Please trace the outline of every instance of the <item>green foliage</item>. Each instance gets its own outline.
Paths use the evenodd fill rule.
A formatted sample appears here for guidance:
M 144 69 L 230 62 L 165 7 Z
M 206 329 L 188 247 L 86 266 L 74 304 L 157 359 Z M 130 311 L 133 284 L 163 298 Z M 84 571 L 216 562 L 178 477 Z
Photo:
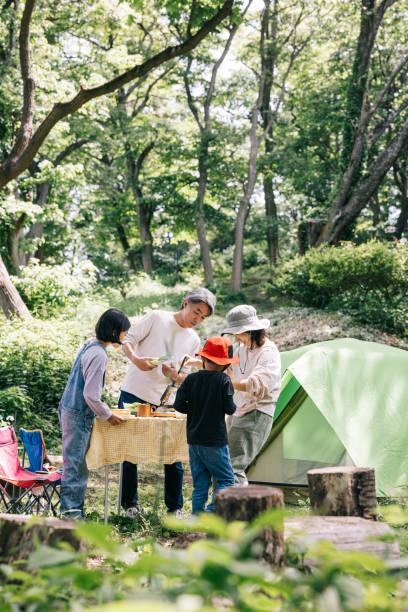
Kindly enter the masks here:
M 72 323 L 68 326 L 65 321 L 56 321 L 42 322 L 37 319 L 24 322 L 17 321 L 0 323 L 0 410 L 4 410 L 3 417 L 16 416 L 17 426 L 30 427 L 34 426 L 43 428 L 49 445 L 60 440 L 60 430 L 58 422 L 58 405 L 83 333 L 78 323 Z
M 33 410 L 33 401 L 28 395 L 24 386 L 15 386 L 0 390 L 0 427 L 12 425 L 17 430 L 22 426 L 32 422 L 37 427 L 41 427 L 45 425 L 44 421 L 35 414 Z
M 364 322 L 380 325 L 387 329 L 405 333 L 407 324 L 408 248 L 406 241 L 401 241 L 394 243 L 383 243 L 373 240 L 357 246 L 351 243 L 345 243 L 338 247 L 329 247 L 325 246 L 309 250 L 305 256 L 296 256 L 281 267 L 274 281 L 274 287 L 283 294 L 294 298 L 305 304 L 320 307 L 340 308 L 354 315 Z
M 69 304 L 75 304 L 81 296 L 91 290 L 95 282 L 95 267 L 88 262 L 79 265 L 74 276 L 71 272 L 69 266 L 65 264 L 51 266 L 34 262 L 29 265 L 21 268 L 21 276 L 12 277 L 13 282 L 30 310 L 36 315 L 44 318 L 54 315 Z
M 0 607 L 5 612 L 28 610 L 32 612 L 49 612 L 56 610 L 131 610 L 180 612 L 184 611 L 205 612 L 216 609 L 227 609 L 233 612 L 264 612 L 277 609 L 292 612 L 331 610 L 341 612 L 350 610 L 370 612 L 403 611 L 406 601 L 404 586 L 407 571 L 402 561 L 399 573 L 393 573 L 391 564 L 363 552 L 348 552 L 336 550 L 332 544 L 322 542 L 315 546 L 305 543 L 304 554 L 314 560 L 312 572 L 304 565 L 290 566 L 280 570 L 258 561 L 259 543 L 256 539 L 265 526 L 280 529 L 283 517 L 281 512 L 269 511 L 248 525 L 241 522 L 226 523 L 217 516 L 204 516 L 189 522 L 166 520 L 166 524 L 173 530 L 183 532 L 202 532 L 210 537 L 193 542 L 186 550 L 164 547 L 147 540 L 134 540 L 131 545 L 124 545 L 118 541 L 111 529 L 96 523 L 79 524 L 76 531 L 79 538 L 85 543 L 96 562 L 85 564 L 84 556 L 62 547 L 39 546 L 31 555 L 26 566 L 1 565 L 0 570 L 3 577 L 0 593 Z M 408 517 L 398 514 L 399 524 Z

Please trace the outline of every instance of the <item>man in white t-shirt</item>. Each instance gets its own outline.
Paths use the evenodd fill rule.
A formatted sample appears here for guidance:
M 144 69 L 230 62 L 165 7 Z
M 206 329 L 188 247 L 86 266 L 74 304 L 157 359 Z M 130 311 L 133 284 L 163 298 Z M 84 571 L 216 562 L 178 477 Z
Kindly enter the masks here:
M 178 366 L 185 355 L 193 355 L 199 350 L 200 344 L 199 335 L 192 329 L 214 312 L 216 299 L 213 293 L 204 288 L 198 288 L 188 293 L 184 299 L 180 310 L 174 313 L 160 310 L 152 311 L 143 317 L 135 326 L 130 329 L 123 343 L 123 350 L 131 362 L 121 387 L 119 407 L 124 408 L 123 403 L 143 402 L 159 406 L 162 395 L 168 384 L 167 374 L 173 382 L 181 383 L 187 374 L 178 371 Z M 183 482 L 183 469 L 180 461 L 169 465 L 164 465 L 164 479 L 165 501 L 168 511 L 180 515 L 183 504 L 182 486 Z M 140 509 L 138 503 L 138 478 L 137 465 L 124 461 L 121 502 L 128 517 L 133 517 Z M 163 364 L 159 367 L 151 363 L 151 359 L 168 356 L 174 365 Z

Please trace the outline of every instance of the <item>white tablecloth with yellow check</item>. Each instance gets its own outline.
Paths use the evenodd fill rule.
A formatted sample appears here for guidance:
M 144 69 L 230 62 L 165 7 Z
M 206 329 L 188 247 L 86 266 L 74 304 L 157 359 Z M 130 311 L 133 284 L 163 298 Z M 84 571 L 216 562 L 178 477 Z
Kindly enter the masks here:
M 104 466 L 120 463 L 124 461 L 129 461 L 136 464 L 145 463 L 158 463 L 169 464 L 179 461 L 188 461 L 189 457 L 186 436 L 186 422 L 185 418 L 147 417 L 132 417 L 127 419 L 125 423 L 115 426 L 99 419 L 95 419 L 91 435 L 89 449 L 86 456 L 87 465 L 89 469 L 97 469 Z

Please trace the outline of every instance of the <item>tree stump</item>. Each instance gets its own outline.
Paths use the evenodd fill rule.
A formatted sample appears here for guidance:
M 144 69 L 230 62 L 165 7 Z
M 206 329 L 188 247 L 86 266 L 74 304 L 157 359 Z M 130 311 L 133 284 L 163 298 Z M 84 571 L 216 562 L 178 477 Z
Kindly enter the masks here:
M 307 471 L 311 507 L 315 514 L 341 516 L 354 516 L 376 520 L 376 514 L 375 509 L 377 504 L 375 486 L 375 473 L 373 468 L 361 468 L 350 466 L 338 466 L 311 470 Z
M 237 520 L 244 521 L 251 521 L 259 515 L 267 510 L 274 508 L 280 508 L 284 507 L 283 494 L 281 490 L 273 487 L 257 485 L 251 485 L 247 486 L 234 486 L 228 487 L 219 491 L 216 496 L 214 505 L 215 513 L 228 522 Z M 261 536 L 257 538 L 255 542 L 262 544 L 259 556 L 269 562 L 276 566 L 282 566 L 285 561 L 284 529 L 282 520 L 282 524 L 277 528 L 265 528 Z
M 306 555 L 304 561 L 308 566 L 323 562 L 312 558 L 311 551 L 319 541 L 330 541 L 338 550 L 361 551 L 388 559 L 398 559 L 400 555 L 398 542 L 392 539 L 393 531 L 386 523 L 364 519 L 360 517 L 340 516 L 297 516 L 285 518 L 285 541 L 290 547 L 299 548 L 302 553 Z
M 18 560 L 26 560 L 35 548 L 34 541 L 51 546 L 59 542 L 66 542 L 70 544 L 74 550 L 82 550 L 83 545 L 74 533 L 74 529 L 77 523 L 73 520 L 63 520 L 53 517 L 40 519 L 36 517 L 36 521 L 31 525 L 27 527 L 27 524 L 33 519 L 32 515 L 7 514 L 0 514 L 0 548 L 1 562 L 7 563 Z

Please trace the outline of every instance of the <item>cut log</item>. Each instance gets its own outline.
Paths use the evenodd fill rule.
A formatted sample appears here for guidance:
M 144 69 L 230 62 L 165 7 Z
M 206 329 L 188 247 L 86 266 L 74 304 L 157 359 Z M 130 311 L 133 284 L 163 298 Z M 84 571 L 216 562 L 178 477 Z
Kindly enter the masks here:
M 221 490 L 217 493 L 214 504 L 215 513 L 228 522 L 239 520 L 249 522 L 265 511 L 274 508 L 280 508 L 284 507 L 283 494 L 281 490 L 273 487 L 257 485 L 250 485 L 248 486 L 232 486 Z M 284 564 L 285 558 L 285 551 L 283 531 L 283 520 L 280 528 L 266 528 L 256 542 L 262 544 L 261 550 L 258 556 L 269 562 L 276 566 L 280 566 Z
M 392 534 L 392 530 L 387 524 L 357 517 L 313 516 L 300 517 L 286 518 L 284 531 L 286 544 L 295 543 L 302 545 L 302 549 L 306 551 L 306 557 L 308 557 L 307 549 L 320 541 L 325 540 L 333 543 L 338 550 L 363 551 L 379 556 L 394 559 L 400 557 L 398 541 L 376 541 Z M 306 561 L 311 562 L 311 558 Z
M 324 515 L 347 516 L 356 516 L 368 519 L 376 520 L 376 510 L 375 473 L 373 468 L 361 468 L 350 466 L 337 466 L 311 470 L 307 472 L 311 507 L 315 514 Z
M 34 541 L 51 546 L 59 542 L 65 542 L 70 544 L 74 550 L 83 550 L 83 545 L 74 533 L 74 529 L 77 523 L 73 520 L 63 520 L 56 518 L 36 518 L 35 522 L 27 528 L 27 524 L 33 519 L 32 515 L 6 514 L 0 514 L 0 548 L 1 562 L 8 563 L 17 560 L 27 559 L 35 547 Z

